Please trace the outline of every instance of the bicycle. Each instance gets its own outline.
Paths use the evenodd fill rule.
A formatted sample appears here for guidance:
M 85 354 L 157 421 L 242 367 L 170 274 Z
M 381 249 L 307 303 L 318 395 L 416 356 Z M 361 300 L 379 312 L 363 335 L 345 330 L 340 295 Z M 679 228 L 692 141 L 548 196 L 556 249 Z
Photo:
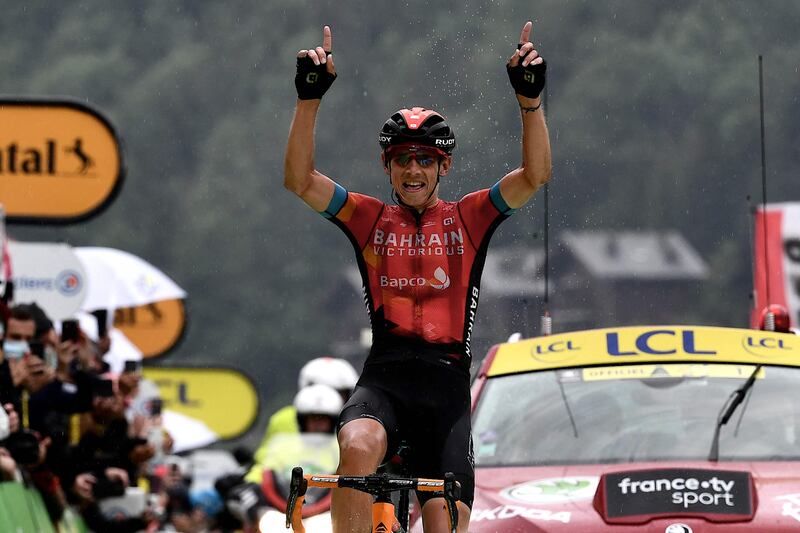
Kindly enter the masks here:
M 395 506 L 391 499 L 391 494 L 398 491 L 406 495 L 412 490 L 431 492 L 445 499 L 451 533 L 457 533 L 458 519 L 457 501 L 460 496 L 460 485 L 455 479 L 453 473 L 446 473 L 443 480 L 392 476 L 386 473 L 363 476 L 351 476 L 304 474 L 301 467 L 295 467 L 292 471 L 292 475 L 286 513 L 286 529 L 292 528 L 295 533 L 306 533 L 302 521 L 302 508 L 306 491 L 310 487 L 333 489 L 340 488 L 349 488 L 370 494 L 375 497 L 372 507 L 372 533 L 391 533 L 391 529 L 396 520 Z M 408 498 L 401 498 L 399 514 L 400 518 L 401 532 L 407 530 L 408 524 L 402 522 L 404 516 L 408 521 Z

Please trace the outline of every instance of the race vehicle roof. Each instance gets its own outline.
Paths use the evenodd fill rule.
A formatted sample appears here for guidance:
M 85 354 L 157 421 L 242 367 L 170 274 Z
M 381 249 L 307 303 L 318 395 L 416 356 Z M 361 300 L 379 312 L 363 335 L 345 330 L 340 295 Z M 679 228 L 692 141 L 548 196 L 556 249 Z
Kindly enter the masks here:
M 579 331 L 529 339 L 499 345 L 487 371 L 489 377 L 524 372 L 563 368 L 608 365 L 687 362 L 759 364 L 800 367 L 800 335 L 745 329 L 699 326 L 635 326 Z

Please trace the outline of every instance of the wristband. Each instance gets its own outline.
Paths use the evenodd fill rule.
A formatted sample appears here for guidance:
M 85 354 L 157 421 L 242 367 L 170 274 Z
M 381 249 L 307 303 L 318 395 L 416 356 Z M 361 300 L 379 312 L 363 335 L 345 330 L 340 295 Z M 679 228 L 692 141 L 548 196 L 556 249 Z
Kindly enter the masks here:
M 297 58 L 297 70 L 295 78 L 295 84 L 298 96 L 300 100 L 320 99 L 330 87 L 338 75 L 327 72 L 327 64 L 323 64 L 315 65 L 313 61 L 309 56 L 301 58 Z
M 525 67 L 521 66 L 522 57 L 520 57 L 520 62 L 517 66 L 513 67 L 507 64 L 507 71 L 510 82 L 515 91 L 515 93 L 528 98 L 535 98 L 539 96 L 545 85 L 546 73 L 546 61 L 543 59 L 541 64 L 531 64 Z M 518 45 L 518 50 L 519 48 L 523 45 Z
M 520 105 L 520 109 L 521 109 L 523 113 L 534 112 L 538 110 L 541 106 L 541 100 L 538 105 L 531 107 L 527 107 Z

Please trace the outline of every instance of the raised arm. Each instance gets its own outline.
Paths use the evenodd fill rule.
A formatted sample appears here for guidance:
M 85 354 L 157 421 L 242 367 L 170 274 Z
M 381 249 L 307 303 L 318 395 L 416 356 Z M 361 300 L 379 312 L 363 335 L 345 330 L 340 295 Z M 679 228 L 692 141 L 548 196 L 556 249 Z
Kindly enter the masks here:
M 507 70 L 519 104 L 522 123 L 522 163 L 518 168 L 508 173 L 500 182 L 500 193 L 510 208 L 518 208 L 524 205 L 542 185 L 549 181 L 551 173 L 551 154 L 549 138 L 540 96 L 545 83 L 546 63 L 534 48 L 530 40 L 532 24 L 529 20 L 523 27 L 518 48 L 507 62 Z
M 295 79 L 298 96 L 293 120 L 291 126 L 285 155 L 284 174 L 284 186 L 296 194 L 315 210 L 322 211 L 327 208 L 334 193 L 334 181 L 316 170 L 314 162 L 314 132 L 317 114 L 321 103 L 321 99 L 336 77 L 332 52 L 332 35 L 329 26 L 323 28 L 323 45 L 315 48 L 299 51 L 297 57 L 297 73 Z

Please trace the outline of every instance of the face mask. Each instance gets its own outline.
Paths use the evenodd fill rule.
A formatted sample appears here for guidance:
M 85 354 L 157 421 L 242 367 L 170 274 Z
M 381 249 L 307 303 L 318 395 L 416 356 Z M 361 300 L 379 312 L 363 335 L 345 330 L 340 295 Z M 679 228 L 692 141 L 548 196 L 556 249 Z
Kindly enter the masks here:
M 15 359 L 22 358 L 25 354 L 29 352 L 29 346 L 27 341 L 6 339 L 3 343 L 3 351 L 5 356 L 10 359 Z

